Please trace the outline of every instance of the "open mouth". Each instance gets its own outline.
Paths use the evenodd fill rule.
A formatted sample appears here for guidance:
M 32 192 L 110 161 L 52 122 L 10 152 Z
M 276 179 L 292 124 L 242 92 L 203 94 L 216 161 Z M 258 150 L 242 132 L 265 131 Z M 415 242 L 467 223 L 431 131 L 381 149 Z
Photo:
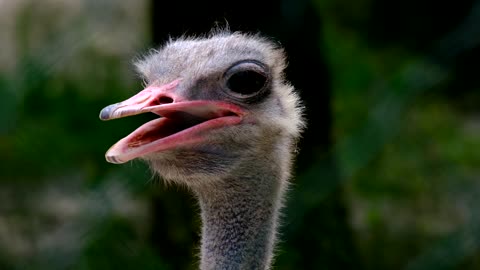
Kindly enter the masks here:
M 237 106 L 230 103 L 215 101 L 203 101 L 205 100 L 175 102 L 171 100 L 166 104 L 151 103 L 145 102 L 148 98 L 134 96 L 130 99 L 123 102 L 111 105 L 104 108 L 100 113 L 100 119 L 107 120 L 124 117 L 142 113 L 151 112 L 161 116 L 144 124 L 112 146 L 106 153 L 106 160 L 111 163 L 117 164 L 124 163 L 138 157 L 141 157 L 151 153 L 189 146 L 189 145 L 201 143 L 207 139 L 208 131 L 240 123 L 244 114 L 244 110 Z

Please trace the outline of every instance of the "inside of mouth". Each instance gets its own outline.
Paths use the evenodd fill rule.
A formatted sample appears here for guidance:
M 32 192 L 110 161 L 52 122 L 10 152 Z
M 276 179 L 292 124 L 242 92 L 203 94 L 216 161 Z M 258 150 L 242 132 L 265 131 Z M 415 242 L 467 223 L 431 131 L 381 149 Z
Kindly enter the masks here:
M 237 116 L 234 112 L 224 111 L 222 113 L 213 115 L 195 115 L 188 112 L 177 111 L 168 114 L 168 117 L 159 117 L 143 125 L 132 133 L 133 136 L 128 140 L 128 147 L 134 148 L 156 141 L 190 128 L 207 121 L 221 117 L 230 116 Z
M 152 152 L 159 151 L 201 140 L 202 133 L 209 130 L 236 123 L 238 123 L 243 116 L 242 111 L 234 106 L 213 104 L 206 103 L 202 104 L 178 104 L 170 106 L 166 105 L 158 107 L 146 108 L 142 114 L 148 112 L 153 113 L 154 119 L 144 124 L 116 143 L 107 151 L 106 156 L 107 161 L 116 164 L 124 163 L 128 161 L 145 155 Z M 191 131 L 187 133 L 187 128 Z M 221 120 L 218 118 L 226 118 Z

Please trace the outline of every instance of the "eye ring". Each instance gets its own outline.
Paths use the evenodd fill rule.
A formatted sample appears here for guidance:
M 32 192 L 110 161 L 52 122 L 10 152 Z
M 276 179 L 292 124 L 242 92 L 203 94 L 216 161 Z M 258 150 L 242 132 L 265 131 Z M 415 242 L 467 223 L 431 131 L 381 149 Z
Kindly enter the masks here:
M 259 98 L 267 92 L 268 86 L 270 83 L 270 73 L 268 67 L 262 63 L 256 60 L 242 60 L 244 61 L 237 62 L 230 66 L 223 75 L 223 84 L 226 92 L 231 96 L 244 100 L 250 100 Z

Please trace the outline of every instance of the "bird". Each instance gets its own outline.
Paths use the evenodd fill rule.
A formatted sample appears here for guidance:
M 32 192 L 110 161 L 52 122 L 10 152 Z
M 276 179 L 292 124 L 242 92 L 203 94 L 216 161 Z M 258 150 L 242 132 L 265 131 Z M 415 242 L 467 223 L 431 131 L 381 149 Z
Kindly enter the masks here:
M 137 158 L 146 161 L 154 173 L 166 182 L 187 187 L 197 199 L 201 216 L 200 269 L 271 269 L 278 236 L 279 218 L 291 177 L 292 166 L 297 150 L 297 144 L 305 127 L 304 110 L 298 91 L 286 80 L 285 71 L 287 65 L 285 49 L 277 42 L 258 34 L 221 30 L 200 36 L 172 38 L 158 49 L 153 49 L 137 59 L 134 64 L 145 85 L 143 90 L 121 102 L 105 107 L 100 113 L 100 120 L 110 120 L 145 113 L 152 113 L 158 115 L 154 119 L 144 124 L 112 146 L 105 155 L 107 161 L 114 164 L 121 164 Z

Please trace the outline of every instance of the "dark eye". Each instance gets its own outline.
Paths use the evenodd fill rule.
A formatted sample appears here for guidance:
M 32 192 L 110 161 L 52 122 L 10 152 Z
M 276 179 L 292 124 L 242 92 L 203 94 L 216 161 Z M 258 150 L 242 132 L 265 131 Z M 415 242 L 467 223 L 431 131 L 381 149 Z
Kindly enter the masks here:
M 225 74 L 226 81 L 225 82 L 226 88 L 235 94 L 245 97 L 251 96 L 262 91 L 265 87 L 267 83 L 268 79 L 266 71 L 263 65 L 258 64 L 255 62 L 242 62 L 235 65 L 228 70 Z
M 239 71 L 232 75 L 230 77 L 227 81 L 227 87 L 232 91 L 236 93 L 244 95 L 248 95 L 253 94 L 259 91 L 263 88 L 265 84 L 267 79 L 264 75 L 252 70 L 245 70 L 243 71 Z

